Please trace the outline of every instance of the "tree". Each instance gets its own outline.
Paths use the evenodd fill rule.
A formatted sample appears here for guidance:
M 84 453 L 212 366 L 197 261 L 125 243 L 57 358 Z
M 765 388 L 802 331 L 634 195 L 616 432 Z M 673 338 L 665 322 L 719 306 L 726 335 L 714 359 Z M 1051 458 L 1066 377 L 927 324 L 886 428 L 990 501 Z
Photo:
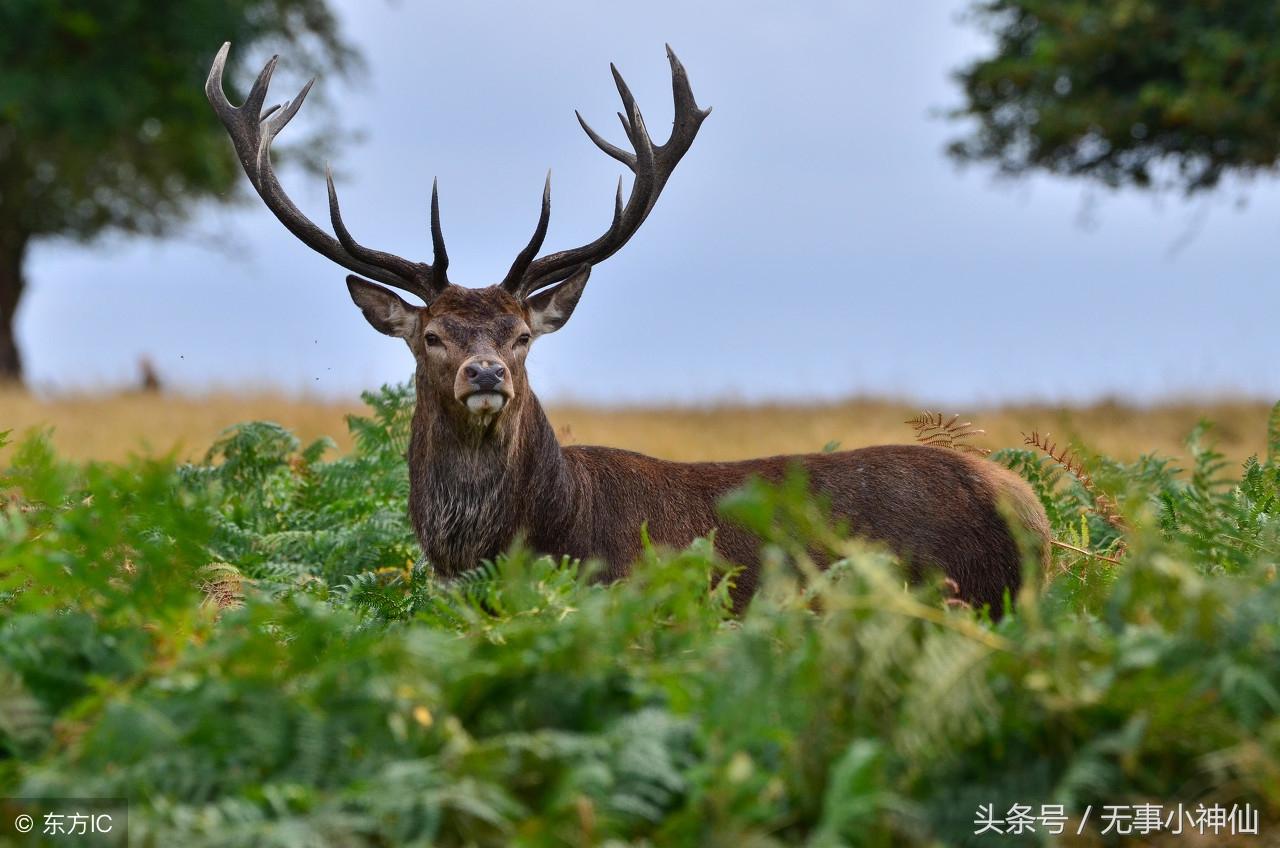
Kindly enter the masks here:
M 231 198 L 242 177 L 226 134 L 204 98 L 203 82 L 216 49 L 227 39 L 235 43 L 227 81 L 242 79 L 259 46 L 288 46 L 291 62 L 311 70 L 328 66 L 344 72 L 358 59 L 339 35 L 337 22 L 323 0 L 114 0 L 110 3 L 81 4 L 65 0 L 5 0 L 0 5 L 0 382 L 21 380 L 22 365 L 14 334 L 14 319 L 25 287 L 24 262 L 29 246 L 40 239 L 67 238 L 87 242 L 109 232 L 155 236 L 169 233 L 186 221 L 199 200 Z
M 971 63 L 956 74 L 968 102 L 952 116 L 977 119 L 976 131 L 950 145 L 949 152 L 960 161 L 988 161 L 1010 176 L 1039 171 L 1094 180 L 1111 187 L 1180 188 L 1188 194 L 1214 188 L 1225 174 L 1252 177 L 1280 165 L 1280 3 L 1252 0 L 991 0 L 975 5 L 974 15 L 994 32 L 996 53 Z

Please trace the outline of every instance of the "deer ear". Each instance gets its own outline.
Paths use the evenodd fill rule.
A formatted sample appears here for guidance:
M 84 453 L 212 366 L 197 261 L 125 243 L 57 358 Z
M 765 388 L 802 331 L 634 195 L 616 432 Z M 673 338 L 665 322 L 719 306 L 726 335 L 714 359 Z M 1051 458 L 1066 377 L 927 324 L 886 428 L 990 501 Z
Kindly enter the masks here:
M 526 302 L 530 313 L 529 322 L 532 334 L 536 337 L 553 332 L 563 326 L 569 319 L 581 296 L 591 271 L 591 265 L 583 264 L 569 278 L 555 286 L 544 290 L 528 298 Z
M 370 324 L 381 333 L 391 336 L 407 339 L 412 335 L 415 324 L 415 308 L 388 289 L 352 275 L 347 277 L 347 285 L 352 298 Z

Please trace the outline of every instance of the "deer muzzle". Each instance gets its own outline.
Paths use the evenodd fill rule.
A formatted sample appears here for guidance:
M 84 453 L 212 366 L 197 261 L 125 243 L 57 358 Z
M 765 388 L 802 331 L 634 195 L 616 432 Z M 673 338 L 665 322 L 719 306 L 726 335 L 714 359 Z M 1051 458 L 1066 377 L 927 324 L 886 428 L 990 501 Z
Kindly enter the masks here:
M 455 384 L 455 395 L 460 402 L 464 403 L 472 414 L 482 416 L 495 415 L 503 409 L 512 396 L 509 374 L 504 364 L 499 360 L 489 357 L 477 356 L 469 359 L 460 367 Z

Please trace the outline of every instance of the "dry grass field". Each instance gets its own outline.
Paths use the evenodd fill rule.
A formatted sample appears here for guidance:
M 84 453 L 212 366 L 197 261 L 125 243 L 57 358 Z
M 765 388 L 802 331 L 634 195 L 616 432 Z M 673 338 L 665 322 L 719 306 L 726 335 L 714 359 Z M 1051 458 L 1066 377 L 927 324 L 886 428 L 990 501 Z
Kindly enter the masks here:
M 131 453 L 175 453 L 180 459 L 198 459 L 226 426 L 249 420 L 272 420 L 296 432 L 305 442 L 323 435 L 332 436 L 343 451 L 349 446 L 344 416 L 364 409 L 358 400 L 342 403 L 266 394 L 193 396 L 140 394 L 90 395 L 45 398 L 10 390 L 0 392 L 0 431 L 10 429 L 18 436 L 32 428 L 51 428 L 55 445 L 63 455 L 78 459 L 119 459 Z M 732 459 L 780 453 L 816 451 L 834 440 L 844 448 L 911 440 L 913 433 L 904 421 L 921 408 L 895 401 L 858 399 L 812 407 L 786 405 L 634 408 L 554 407 L 549 413 L 564 443 L 619 446 L 675 460 Z M 1023 431 L 1051 432 L 1059 442 L 1078 441 L 1089 449 L 1126 460 L 1151 451 L 1181 456 L 1183 437 L 1200 418 L 1214 420 L 1220 448 L 1233 462 L 1264 450 L 1268 404 L 1260 401 L 1221 400 L 1202 403 L 1184 402 L 1142 407 L 1113 402 L 1071 407 L 1028 405 L 970 409 L 940 409 L 947 414 L 959 412 L 987 432 L 973 443 L 993 449 L 1021 444 Z

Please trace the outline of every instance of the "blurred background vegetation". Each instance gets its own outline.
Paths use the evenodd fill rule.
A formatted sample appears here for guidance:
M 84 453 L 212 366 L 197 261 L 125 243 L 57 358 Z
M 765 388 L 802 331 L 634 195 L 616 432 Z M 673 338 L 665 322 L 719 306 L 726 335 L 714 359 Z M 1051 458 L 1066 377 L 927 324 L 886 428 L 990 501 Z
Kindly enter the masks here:
M 906 400 L 852 399 L 824 404 L 770 404 L 722 403 L 696 407 L 655 404 L 613 407 L 558 403 L 547 410 L 563 444 L 609 444 L 677 461 L 730 460 L 765 455 L 817 451 L 833 441 L 845 448 L 903 441 L 911 436 L 904 422 L 922 410 Z M 363 409 L 359 402 L 289 397 L 274 393 L 227 393 L 187 396 L 142 391 L 48 398 L 0 388 L 3 425 L 16 433 L 49 429 L 51 443 L 67 458 L 121 460 L 134 453 L 174 453 L 178 459 L 197 459 L 222 430 L 247 420 L 275 420 L 307 441 L 329 435 L 344 452 L 353 445 L 346 431 L 346 417 Z M 1070 406 L 1039 403 L 967 408 L 962 411 L 985 432 L 976 442 L 990 450 L 1021 444 L 1023 434 L 1033 430 L 1087 443 L 1093 449 L 1128 461 L 1149 452 L 1171 454 L 1181 450 L 1186 433 L 1202 419 L 1214 420 L 1220 449 L 1234 462 L 1264 449 L 1267 403 L 1253 400 L 1192 400 L 1145 406 L 1115 399 Z
M 996 50 L 958 72 L 967 102 L 954 116 L 977 119 L 978 130 L 953 144 L 950 152 L 962 161 L 993 163 L 1007 175 L 1020 176 L 1038 171 L 1095 181 L 1112 187 L 1177 188 L 1189 193 L 1211 190 L 1227 175 L 1251 176 L 1274 171 L 1280 156 L 1280 6 L 1255 0 L 1203 0 L 1199 2 L 1161 2 L 1157 0 L 985 0 L 974 5 L 973 16 L 994 34 Z
M 92 4 L 53 0 L 8 0 L 0 6 L 0 383 L 22 381 L 22 359 L 14 334 L 14 318 L 26 287 L 24 266 L 30 245 L 45 239 L 72 239 L 86 243 L 113 232 L 158 237 L 180 230 L 196 203 L 232 199 L 245 181 L 220 123 L 213 116 L 200 85 L 211 60 L 210 32 L 221 33 L 238 44 L 227 79 L 242 81 L 246 67 L 265 49 L 287 45 L 292 59 L 304 68 L 344 71 L 359 59 L 338 31 L 336 21 L 323 0 L 200 0 L 178 3 L 137 0 Z

